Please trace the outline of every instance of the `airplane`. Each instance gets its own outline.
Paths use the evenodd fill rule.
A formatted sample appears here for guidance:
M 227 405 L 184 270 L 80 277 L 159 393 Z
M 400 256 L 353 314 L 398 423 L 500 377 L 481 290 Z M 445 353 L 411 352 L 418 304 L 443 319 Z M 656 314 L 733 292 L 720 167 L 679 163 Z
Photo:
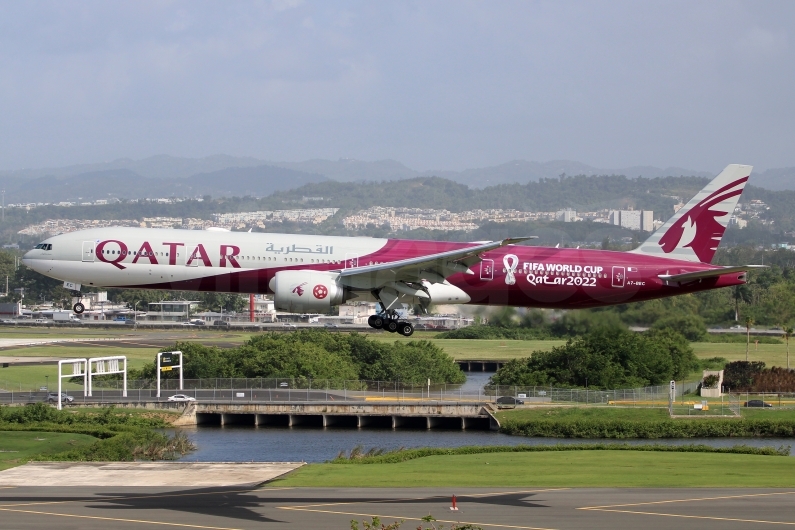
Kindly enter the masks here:
M 534 237 L 515 237 L 496 241 L 471 243 L 267 233 L 235 232 L 217 228 L 196 230 L 113 227 L 83 230 L 50 237 L 25 254 L 22 263 L 39 273 L 62 281 L 78 300 L 72 309 L 79 314 L 85 310 L 79 298 L 81 286 L 239 293 L 272 294 L 276 309 L 289 312 L 322 312 L 350 300 L 378 302 L 379 312 L 368 319 L 369 326 L 409 336 L 413 333 L 412 323 L 400 320 L 398 311 L 409 305 L 424 314 L 432 304 L 469 304 L 566 309 L 589 308 L 660 298 L 743 284 L 752 265 L 723 267 L 710 264 L 753 167 L 731 164 L 637 248 L 628 252 L 517 245 Z

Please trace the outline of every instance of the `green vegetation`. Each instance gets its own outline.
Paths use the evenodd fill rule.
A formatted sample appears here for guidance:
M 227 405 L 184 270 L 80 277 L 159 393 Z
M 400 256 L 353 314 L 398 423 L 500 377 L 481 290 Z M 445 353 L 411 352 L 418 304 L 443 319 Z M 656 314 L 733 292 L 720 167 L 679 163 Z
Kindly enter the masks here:
M 795 487 L 795 458 L 746 454 L 609 450 L 600 449 L 552 451 L 484 453 L 428 456 L 398 463 L 375 463 L 367 465 L 348 465 L 337 463 L 311 464 L 269 484 L 278 487 L 413 487 L 419 485 L 426 487 L 504 487 L 508 486 L 559 487 Z
M 491 379 L 491 384 L 500 385 L 570 387 L 590 387 L 602 389 L 630 388 L 664 384 L 673 379 L 680 379 L 697 368 L 698 362 L 686 339 L 675 331 L 654 329 L 642 334 L 628 331 L 619 327 L 595 328 L 582 337 L 567 342 L 564 346 L 556 347 L 549 351 L 537 351 L 527 358 L 511 360 L 500 368 Z
M 394 464 L 431 456 L 446 456 L 476 454 L 515 453 L 559 451 L 580 451 L 584 450 L 603 451 L 639 451 L 744 454 L 775 456 L 789 456 L 789 447 L 776 448 L 770 447 L 758 448 L 741 445 L 730 447 L 718 448 L 701 444 L 697 445 L 693 444 L 680 446 L 656 444 L 640 445 L 618 444 L 584 444 L 566 445 L 558 444 L 556 445 L 542 445 L 530 446 L 526 445 L 510 446 L 465 446 L 454 448 L 432 448 L 400 449 L 387 452 L 369 451 L 363 454 L 357 447 L 352 450 L 348 456 L 342 453 L 330 463 L 339 464 Z
M 724 369 L 724 385 L 734 391 L 743 392 L 795 392 L 795 369 L 788 369 L 779 367 L 765 368 L 765 363 L 757 361 L 736 361 L 726 365 Z
M 532 407 L 501 410 L 496 413 L 496 417 L 503 424 L 509 421 L 518 422 L 545 421 L 590 421 L 594 420 L 601 421 L 605 420 L 624 421 L 661 421 L 669 419 L 667 408 L 598 406 L 587 406 L 583 407 L 571 406 L 569 407 Z
M 50 451 L 40 454 L 28 454 L 15 460 L 14 464 L 21 464 L 28 460 L 103 461 L 160 460 L 174 459 L 196 449 L 182 432 L 170 437 L 154 430 L 170 426 L 158 416 L 119 412 L 112 408 L 105 408 L 98 411 L 60 411 L 41 402 L 33 405 L 22 407 L 0 407 L 0 430 L 4 435 L 10 432 L 22 433 L 39 432 L 43 439 L 56 432 L 80 441 L 58 451 Z
M 20 464 L 32 459 L 47 459 L 57 454 L 69 451 L 84 449 L 98 441 L 95 437 L 83 434 L 50 432 L 46 433 L 29 431 L 0 431 L 0 471 Z
M 539 408 L 531 410 L 504 411 L 498 414 L 502 433 L 534 437 L 641 439 L 720 437 L 795 437 L 795 412 L 781 410 L 779 414 L 757 414 L 743 410 L 743 418 L 701 418 L 697 420 L 669 418 L 665 408 L 628 408 L 624 409 L 608 407 L 574 408 Z
M 253 336 L 240 347 L 226 349 L 187 342 L 175 344 L 173 348 L 183 351 L 186 378 L 227 378 L 256 377 L 287 378 L 298 380 L 374 380 L 421 384 L 430 378 L 433 383 L 463 383 L 466 376 L 443 350 L 429 341 L 396 341 L 391 344 L 371 340 L 365 335 L 354 333 L 332 333 L 325 330 L 301 330 L 293 333 L 268 333 Z M 130 377 L 150 379 L 155 376 L 155 363 L 152 362 Z

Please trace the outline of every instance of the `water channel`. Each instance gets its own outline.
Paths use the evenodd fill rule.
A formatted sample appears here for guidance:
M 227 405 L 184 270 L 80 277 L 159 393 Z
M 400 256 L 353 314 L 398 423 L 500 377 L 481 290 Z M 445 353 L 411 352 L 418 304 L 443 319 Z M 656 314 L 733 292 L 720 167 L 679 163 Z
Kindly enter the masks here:
M 793 438 L 731 438 L 632 440 L 603 440 L 548 438 L 532 438 L 508 435 L 491 431 L 427 430 L 358 429 L 295 427 L 251 427 L 230 425 L 226 426 L 201 426 L 182 429 L 197 446 L 198 450 L 184 457 L 183 461 L 261 461 L 323 462 L 334 458 L 342 451 L 349 451 L 356 446 L 361 446 L 366 450 L 374 447 L 389 450 L 401 448 L 434 447 L 456 447 L 472 445 L 538 445 L 604 443 L 652 444 L 678 445 L 701 444 L 717 447 L 730 447 L 736 445 L 747 445 L 753 447 L 776 447 L 793 445 Z M 476 390 L 483 387 L 492 373 L 469 373 L 463 390 Z M 791 449 L 790 455 L 795 456 Z

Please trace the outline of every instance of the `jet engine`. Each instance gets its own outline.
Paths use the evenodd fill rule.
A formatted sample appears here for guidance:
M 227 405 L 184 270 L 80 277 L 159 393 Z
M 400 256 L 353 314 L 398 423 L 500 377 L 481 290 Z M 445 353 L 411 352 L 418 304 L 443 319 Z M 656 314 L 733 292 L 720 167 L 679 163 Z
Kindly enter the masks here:
M 277 310 L 292 312 L 326 312 L 332 306 L 344 303 L 348 298 L 344 289 L 337 281 L 338 274 L 314 271 L 289 270 L 277 272 L 269 283 L 269 288 L 274 294 L 274 305 Z

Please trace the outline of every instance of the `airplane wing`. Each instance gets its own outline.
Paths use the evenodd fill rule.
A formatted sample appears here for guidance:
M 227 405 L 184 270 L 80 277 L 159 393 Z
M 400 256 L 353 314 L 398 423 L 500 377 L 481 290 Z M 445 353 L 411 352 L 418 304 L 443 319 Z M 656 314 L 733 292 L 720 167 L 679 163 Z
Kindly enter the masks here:
M 662 274 L 657 276 L 662 280 L 668 282 L 684 282 L 695 281 L 710 278 L 718 277 L 725 274 L 740 272 L 746 272 L 749 270 L 759 268 L 767 268 L 767 266 L 761 265 L 747 265 L 743 266 L 735 266 L 684 273 L 674 275 Z
M 447 276 L 457 273 L 473 274 L 469 267 L 481 260 L 480 255 L 485 252 L 537 237 L 527 237 L 509 238 L 502 240 L 445 252 L 379 264 L 346 269 L 339 271 L 341 282 L 355 289 L 375 289 L 388 285 L 395 287 L 404 294 L 409 294 L 406 290 L 405 282 L 419 282 L 423 280 L 433 283 L 442 283 Z M 410 287 L 413 295 L 423 297 L 423 293 Z

